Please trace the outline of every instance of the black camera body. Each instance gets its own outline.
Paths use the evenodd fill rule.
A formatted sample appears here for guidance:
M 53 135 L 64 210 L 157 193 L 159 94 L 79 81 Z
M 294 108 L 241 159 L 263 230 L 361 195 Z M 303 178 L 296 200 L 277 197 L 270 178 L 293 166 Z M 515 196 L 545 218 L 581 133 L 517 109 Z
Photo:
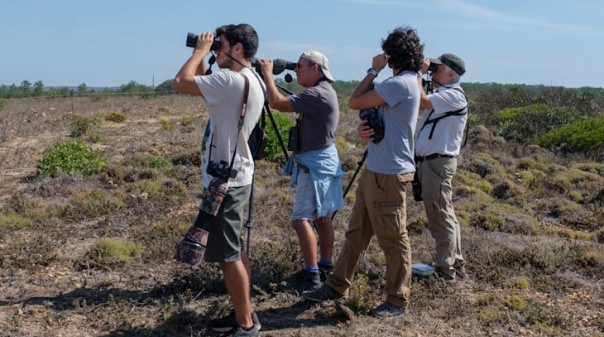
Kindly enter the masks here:
M 361 120 L 367 121 L 367 125 L 374 130 L 373 142 L 376 143 L 380 142 L 384 137 L 385 129 L 383 121 L 380 115 L 377 107 L 370 108 L 359 110 L 359 116 Z
M 213 161 L 210 161 L 207 167 L 206 172 L 210 175 L 228 180 L 230 178 L 235 178 L 238 172 L 234 169 L 230 169 L 230 165 L 225 161 L 221 161 L 217 163 Z
M 413 196 L 415 201 L 421 201 L 423 200 L 422 193 L 422 186 L 418 176 L 418 172 L 416 171 L 414 175 L 414 178 L 412 182 L 412 188 Z
M 300 127 L 297 125 L 290 128 L 289 131 L 288 141 L 288 145 L 287 149 L 295 152 L 299 150 L 300 148 L 300 142 L 299 138 L 300 136 Z
M 198 35 L 193 33 L 189 32 L 187 36 L 186 42 L 186 46 L 189 47 L 195 48 L 197 44 Z M 215 51 L 221 48 L 221 41 L 220 37 L 215 36 L 212 44 L 210 48 L 211 51 Z
M 431 73 L 433 72 L 437 72 L 438 70 L 438 66 L 436 64 L 432 63 L 431 63 L 430 64 L 427 71 Z

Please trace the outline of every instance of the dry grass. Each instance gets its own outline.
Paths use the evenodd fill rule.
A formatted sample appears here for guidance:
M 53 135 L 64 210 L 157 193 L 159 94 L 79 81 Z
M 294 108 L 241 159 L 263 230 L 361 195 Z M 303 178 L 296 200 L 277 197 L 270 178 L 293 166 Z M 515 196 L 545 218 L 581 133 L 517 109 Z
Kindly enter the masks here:
M 209 264 L 195 272 L 171 260 L 173 249 L 196 215 L 201 188 L 198 153 L 206 115 L 202 100 L 184 96 L 166 96 L 153 99 L 114 97 L 98 100 L 86 98 L 8 100 L 0 116 L 0 251 L 0 336 L 216 336 L 207 330 L 207 321 L 231 310 L 218 267 Z M 348 302 L 310 304 L 284 286 L 302 264 L 295 233 L 288 223 L 293 197 L 288 177 L 282 176 L 283 159 L 259 162 L 256 177 L 250 247 L 253 266 L 253 301 L 267 336 L 604 336 L 604 258 L 602 254 L 604 165 L 579 158 L 558 158 L 547 151 L 507 142 L 480 125 L 471 129 L 470 143 L 460 158 L 454 198 L 462 226 L 463 243 L 470 278 L 451 286 L 434 279 L 414 279 L 410 311 L 402 320 L 379 320 L 367 315 L 369 309 L 383 300 L 384 259 L 374 241 L 363 259 Z M 93 138 L 79 137 L 93 148 L 102 151 L 110 166 L 101 174 L 83 178 L 60 174 L 55 177 L 38 177 L 36 166 L 44 150 L 56 143 L 72 139 L 70 122 L 75 115 L 98 123 Z M 365 148 L 353 132 L 358 119 L 356 112 L 342 113 L 338 143 L 348 184 Z M 414 260 L 431 263 L 434 243 L 425 228 L 423 206 L 409 198 L 408 211 Z M 336 214 L 336 256 L 341 246 L 354 195 L 354 183 L 346 199 L 346 208 Z

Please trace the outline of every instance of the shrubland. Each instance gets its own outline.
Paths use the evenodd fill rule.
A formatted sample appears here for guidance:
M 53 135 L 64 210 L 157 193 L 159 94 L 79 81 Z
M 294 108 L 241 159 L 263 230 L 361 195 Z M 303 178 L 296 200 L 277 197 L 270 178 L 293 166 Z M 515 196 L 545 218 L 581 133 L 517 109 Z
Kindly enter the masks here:
M 296 235 L 288 222 L 294 197 L 289 178 L 282 175 L 285 158 L 271 122 L 267 118 L 268 158 L 257 163 L 252 208 L 247 214 L 249 230 L 244 231 L 252 262 L 253 301 L 266 336 L 427 336 L 446 335 L 487 336 L 599 336 L 604 330 L 604 200 L 603 93 L 555 87 L 507 86 L 469 83 L 466 90 L 472 104 L 467 145 L 462 150 L 454 183 L 454 202 L 462 230 L 462 241 L 469 277 L 452 286 L 433 278 L 413 278 L 411 311 L 400 321 L 380 321 L 368 315 L 369 309 L 383 300 L 384 258 L 374 239 L 361 261 L 347 301 L 310 304 L 286 286 L 303 264 Z M 0 101 L 0 164 L 3 182 L 0 191 L 0 323 L 2 336 L 211 336 L 206 321 L 231 311 L 219 268 L 209 263 L 194 271 L 171 260 L 176 244 L 196 217 L 201 191 L 199 148 L 208 113 L 201 99 L 182 95 L 145 93 L 127 96 L 109 94 L 69 97 L 6 98 Z M 336 144 L 345 171 L 344 184 L 351 187 L 345 199 L 345 208 L 335 215 L 336 254 L 342 246 L 356 186 L 352 179 L 366 147 L 356 134 L 359 113 L 346 107 L 347 96 L 354 84 L 339 83 L 341 114 Z M 433 241 L 427 229 L 423 206 L 413 200 L 410 191 L 406 207 L 414 261 L 428 263 L 433 261 Z M 284 140 L 295 116 L 271 112 Z

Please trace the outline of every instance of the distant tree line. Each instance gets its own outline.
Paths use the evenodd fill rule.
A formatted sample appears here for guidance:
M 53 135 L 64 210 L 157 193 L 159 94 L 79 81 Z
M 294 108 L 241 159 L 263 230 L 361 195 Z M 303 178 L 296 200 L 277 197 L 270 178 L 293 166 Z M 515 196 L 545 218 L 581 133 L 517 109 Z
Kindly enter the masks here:
M 113 94 L 118 95 L 138 95 L 148 97 L 176 93 L 171 87 L 171 78 L 154 87 L 131 81 L 118 87 L 90 88 L 84 83 L 76 87 L 45 87 L 41 80 L 34 83 L 24 80 L 18 85 L 0 85 L 0 99 L 38 97 L 92 96 Z M 587 101 L 597 97 L 604 97 L 604 88 L 585 87 L 577 88 L 567 88 L 552 86 L 534 85 L 466 82 L 461 84 L 469 97 L 495 93 L 506 92 L 512 96 L 516 96 L 518 101 L 526 101 L 527 97 L 538 96 L 545 91 L 557 90 L 564 94 L 561 96 L 578 95 Z M 332 83 L 333 87 L 340 96 L 349 96 L 360 81 L 337 81 Z M 292 93 L 298 93 L 305 89 L 294 80 L 288 83 L 283 78 L 276 78 L 277 85 Z
M 176 93 L 171 88 L 171 84 L 172 80 L 166 80 L 154 88 L 149 86 L 132 81 L 126 84 L 111 88 L 107 87 L 101 89 L 97 88 L 89 88 L 84 82 L 76 87 L 45 87 L 42 81 L 38 81 L 33 84 L 25 79 L 18 85 L 14 84 L 10 85 L 0 85 L 0 99 L 40 97 L 55 97 L 78 96 L 89 96 L 113 94 L 150 96 L 163 94 Z

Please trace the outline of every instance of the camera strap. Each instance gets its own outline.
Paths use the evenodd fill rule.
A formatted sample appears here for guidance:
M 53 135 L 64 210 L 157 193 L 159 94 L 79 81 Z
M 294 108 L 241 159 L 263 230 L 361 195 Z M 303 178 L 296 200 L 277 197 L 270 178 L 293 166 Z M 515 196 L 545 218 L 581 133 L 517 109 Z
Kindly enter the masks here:
M 244 120 L 244 118 L 247 108 L 247 104 L 249 93 L 249 82 L 248 78 L 244 75 L 242 75 L 244 79 L 245 83 L 244 87 L 240 117 L 238 123 L 238 131 L 237 136 L 241 132 Z M 233 152 L 233 155 L 230 162 L 228 172 L 229 172 L 228 176 L 229 178 L 232 171 L 235 159 L 237 146 L 238 144 L 238 140 L 237 138 Z M 213 146 L 213 135 L 210 144 L 208 157 L 208 161 L 211 162 L 211 153 Z

